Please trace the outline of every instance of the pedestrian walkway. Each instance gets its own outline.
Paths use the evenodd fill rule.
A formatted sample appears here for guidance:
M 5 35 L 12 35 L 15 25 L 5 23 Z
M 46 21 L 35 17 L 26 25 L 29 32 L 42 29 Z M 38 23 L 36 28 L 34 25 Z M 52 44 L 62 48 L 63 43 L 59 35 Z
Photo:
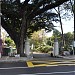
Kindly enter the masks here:
M 68 56 L 58 56 L 65 59 L 74 59 L 75 61 L 75 55 L 70 55 Z
M 44 59 L 60 59 L 58 60 L 63 59 L 70 59 L 75 60 L 75 55 L 71 55 L 63 56 L 59 55 L 55 57 L 51 57 L 50 54 L 45 53 L 43 54 L 35 54 L 34 55 L 33 54 L 34 58 L 42 59 L 46 60 Z
M 67 60 L 65 59 L 71 60 L 75 60 L 75 55 L 67 56 L 62 56 L 54 57 L 50 57 L 50 55 L 46 54 L 33 54 L 33 58 L 31 57 L 15 57 L 3 56 L 0 58 L 0 62 L 15 62 L 22 61 L 35 60 Z
M 15 57 L 3 56 L 4 57 L 0 58 L 0 62 L 12 62 L 25 61 L 29 59 L 26 57 Z

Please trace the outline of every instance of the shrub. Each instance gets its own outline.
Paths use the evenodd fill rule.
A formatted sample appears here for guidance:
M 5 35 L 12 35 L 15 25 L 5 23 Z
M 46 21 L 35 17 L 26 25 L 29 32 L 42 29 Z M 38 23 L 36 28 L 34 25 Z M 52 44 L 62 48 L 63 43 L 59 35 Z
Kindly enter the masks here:
M 51 49 L 52 47 L 48 45 L 43 45 L 39 47 L 35 50 L 38 52 L 44 53 L 48 53 Z

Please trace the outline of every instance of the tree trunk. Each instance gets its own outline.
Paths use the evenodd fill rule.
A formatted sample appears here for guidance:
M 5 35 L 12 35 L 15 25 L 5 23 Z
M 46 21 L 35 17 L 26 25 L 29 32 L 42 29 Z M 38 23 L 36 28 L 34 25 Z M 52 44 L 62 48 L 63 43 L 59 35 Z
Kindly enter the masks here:
M 27 29 L 30 23 L 30 22 L 29 18 L 28 21 L 25 15 L 27 13 L 24 12 L 22 20 L 21 32 L 20 33 L 19 41 L 16 41 L 17 53 L 17 54 L 21 54 L 19 55 L 24 56 L 24 52 L 25 40 L 27 37 Z
M 17 54 L 20 54 L 20 43 L 17 43 L 16 46 L 17 50 Z
M 24 45 L 23 47 L 25 36 L 26 36 L 27 28 L 27 22 L 25 14 L 26 14 L 24 11 L 22 21 L 21 31 L 20 38 L 20 55 L 23 56 L 24 54 Z
M 63 29 L 61 18 L 60 13 L 60 9 L 58 5 L 58 11 L 59 19 L 61 27 L 61 33 L 62 37 L 61 38 L 62 42 L 62 46 L 64 46 L 64 40 Z

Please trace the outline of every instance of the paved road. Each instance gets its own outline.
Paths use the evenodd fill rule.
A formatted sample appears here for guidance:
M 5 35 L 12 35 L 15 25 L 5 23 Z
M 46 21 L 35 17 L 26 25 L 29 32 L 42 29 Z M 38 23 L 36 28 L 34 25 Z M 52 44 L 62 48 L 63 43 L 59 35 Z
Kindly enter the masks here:
M 75 60 L 69 60 L 65 59 L 67 60 L 64 60 L 60 59 L 62 60 L 56 59 L 57 60 L 52 59 L 48 60 L 40 59 L 42 60 L 37 59 L 36 60 L 32 60 L 28 61 L 27 62 L 28 67 L 32 67 L 45 66 L 62 66 L 63 65 L 67 66 L 71 65 L 75 65 Z
M 75 66 L 59 66 L 55 67 L 36 67 L 32 68 L 22 67 L 16 67 L 4 68 L 0 68 L 0 75 L 75 75 L 75 69 L 74 68 Z
M 48 61 L 50 60 L 46 61 L 42 61 L 36 60 L 38 61 L 30 60 L 32 61 L 22 62 L 5 62 L 7 63 L 3 62 L 5 63 L 0 63 L 0 75 L 75 75 L 75 61 L 71 60 L 66 60 L 62 61 L 54 60 L 56 61 L 52 60 Z M 65 64 L 67 65 L 64 65 Z M 38 66 L 35 66 L 36 65 Z

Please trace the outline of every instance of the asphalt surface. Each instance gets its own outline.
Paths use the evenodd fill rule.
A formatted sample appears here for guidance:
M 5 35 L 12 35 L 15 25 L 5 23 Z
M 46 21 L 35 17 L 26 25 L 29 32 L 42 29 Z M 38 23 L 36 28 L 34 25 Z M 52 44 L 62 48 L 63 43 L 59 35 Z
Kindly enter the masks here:
M 32 68 L 22 67 L 16 67 L 4 68 L 0 68 L 0 75 L 75 75 L 75 69 L 74 68 L 75 66 L 59 66 L 55 67 L 36 67 Z
M 27 67 L 27 66 L 26 62 L 1 62 L 0 64 L 0 68 L 4 68 L 17 67 Z
M 32 67 L 28 67 L 27 63 L 28 61 L 24 62 L 1 62 L 0 65 L 0 75 L 75 75 L 75 65 L 61 65 L 59 66 L 60 65 L 56 66 L 38 66 L 34 67 L 36 66 Z M 38 62 L 38 61 L 39 60 L 35 61 Z M 30 61 L 30 62 L 34 63 L 31 61 Z M 41 65 L 43 64 L 42 62 Z M 38 64 L 40 64 L 39 62 Z
M 75 75 L 75 62 L 74 57 L 61 58 L 59 57 L 51 57 L 45 54 L 40 54 L 38 55 L 34 55 L 34 58 L 32 59 L 33 58 L 29 59 L 31 58 L 19 57 L 21 58 L 8 57 L 4 58 L 6 57 L 0 58 L 0 75 Z

